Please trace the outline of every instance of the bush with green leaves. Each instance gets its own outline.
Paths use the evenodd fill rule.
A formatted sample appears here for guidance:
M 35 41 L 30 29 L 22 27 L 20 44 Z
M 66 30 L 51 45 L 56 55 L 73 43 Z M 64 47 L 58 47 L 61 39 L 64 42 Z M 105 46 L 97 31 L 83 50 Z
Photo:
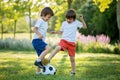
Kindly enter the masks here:
M 114 52 L 116 54 L 120 54 L 120 43 L 116 43 L 115 45 Z
M 100 43 L 96 42 L 93 42 L 88 44 L 84 44 L 77 41 L 77 43 L 76 48 L 77 52 L 84 52 L 97 53 L 113 53 L 114 46 L 109 44 Z
M 86 44 L 82 43 L 79 41 L 77 41 L 76 44 L 76 52 L 79 53 L 85 52 L 92 53 L 109 53 L 120 54 L 120 43 L 116 43 L 115 45 L 108 44 L 106 43 L 92 42 Z M 0 40 L 0 49 L 11 50 L 19 50 L 26 51 L 24 50 L 29 51 L 33 51 L 34 49 L 30 40 L 24 39 L 18 40 L 20 39 L 7 38 L 3 40 Z M 47 44 L 51 47 L 51 50 L 55 49 L 55 48 L 60 40 L 60 39 L 57 35 L 53 35 L 51 38 L 47 38 L 47 41 L 46 39 Z M 55 37 L 57 38 L 52 38 Z

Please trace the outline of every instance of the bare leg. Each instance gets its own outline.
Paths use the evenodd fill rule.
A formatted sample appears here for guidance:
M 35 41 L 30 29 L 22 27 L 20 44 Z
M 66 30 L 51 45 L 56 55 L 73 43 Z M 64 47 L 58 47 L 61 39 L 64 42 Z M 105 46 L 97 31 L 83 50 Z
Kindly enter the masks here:
M 36 71 L 39 72 L 41 71 L 41 68 L 37 67 Z
M 71 64 L 72 72 L 75 72 L 75 57 L 70 57 Z
M 41 60 L 45 59 L 44 58 L 44 55 L 45 57 L 50 50 L 50 47 L 48 46 L 46 46 L 45 49 L 38 58 Z
M 53 54 L 49 54 L 51 55 L 48 57 L 49 62 L 55 55 L 55 54 L 61 50 L 61 46 L 57 46 L 52 53 Z
M 36 73 L 37 75 L 40 74 L 41 70 L 41 68 L 37 67 L 36 69 Z
M 42 61 L 50 50 L 50 47 L 48 46 L 46 46 L 45 49 L 38 58 L 34 63 L 34 65 L 38 66 L 39 68 L 43 68 L 43 66 Z

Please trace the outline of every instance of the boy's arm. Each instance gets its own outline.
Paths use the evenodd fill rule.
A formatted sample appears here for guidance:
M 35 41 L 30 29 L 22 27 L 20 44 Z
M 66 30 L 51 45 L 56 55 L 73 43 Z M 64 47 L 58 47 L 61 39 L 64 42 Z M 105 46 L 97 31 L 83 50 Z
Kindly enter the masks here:
M 82 15 L 80 15 L 80 19 L 83 25 L 82 29 L 83 28 L 86 29 L 87 27 Z
M 43 37 L 43 35 L 39 32 L 37 27 L 34 27 L 33 29 L 34 33 L 36 33 L 39 37 L 41 40 Z
M 62 34 L 62 31 L 52 31 L 49 33 L 54 34 Z

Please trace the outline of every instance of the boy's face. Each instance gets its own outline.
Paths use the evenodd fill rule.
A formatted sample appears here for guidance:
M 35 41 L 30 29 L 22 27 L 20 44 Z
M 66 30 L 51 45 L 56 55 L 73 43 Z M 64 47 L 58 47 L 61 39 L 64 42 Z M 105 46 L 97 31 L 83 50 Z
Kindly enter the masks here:
M 45 16 L 42 16 L 42 17 L 44 21 L 48 21 L 51 17 L 51 15 L 49 14 Z
M 66 21 L 69 23 L 71 23 L 75 20 L 72 18 L 67 19 L 66 17 Z

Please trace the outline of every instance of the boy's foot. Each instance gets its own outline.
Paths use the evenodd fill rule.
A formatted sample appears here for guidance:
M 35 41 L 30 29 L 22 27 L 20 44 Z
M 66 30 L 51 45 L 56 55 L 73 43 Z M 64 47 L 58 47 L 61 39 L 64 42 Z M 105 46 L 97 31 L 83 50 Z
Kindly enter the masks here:
M 41 61 L 39 62 L 36 60 L 34 63 L 34 65 L 38 66 L 39 68 L 43 68 L 43 65 Z
M 71 76 L 74 76 L 75 74 L 75 72 L 71 72 Z
M 45 58 L 46 59 L 42 60 L 42 62 L 44 66 L 50 63 L 50 60 L 49 60 Z

